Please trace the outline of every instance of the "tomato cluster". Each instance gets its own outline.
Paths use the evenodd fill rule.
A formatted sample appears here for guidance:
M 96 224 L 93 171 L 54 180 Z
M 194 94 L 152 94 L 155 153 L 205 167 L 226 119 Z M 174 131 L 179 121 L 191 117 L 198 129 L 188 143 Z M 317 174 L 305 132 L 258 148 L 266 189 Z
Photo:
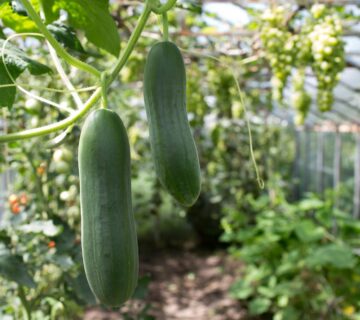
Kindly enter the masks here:
M 28 195 L 25 193 L 20 193 L 19 195 L 15 194 L 11 194 L 8 198 L 8 202 L 10 207 L 11 212 L 15 215 L 19 214 L 28 204 L 29 202 Z

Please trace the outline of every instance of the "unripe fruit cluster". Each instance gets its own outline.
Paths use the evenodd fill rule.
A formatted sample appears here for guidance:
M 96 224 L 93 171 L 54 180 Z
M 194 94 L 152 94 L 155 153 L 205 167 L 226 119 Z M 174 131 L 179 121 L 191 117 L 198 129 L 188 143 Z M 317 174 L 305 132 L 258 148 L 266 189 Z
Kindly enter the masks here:
M 293 68 L 297 69 L 293 78 L 292 104 L 297 113 L 297 123 L 303 123 L 310 108 L 311 100 L 305 89 L 305 73 L 306 67 L 311 68 L 317 79 L 317 102 L 319 111 L 327 111 L 331 109 L 334 100 L 333 91 L 339 80 L 339 76 L 345 66 L 345 56 L 344 43 L 342 39 L 343 29 L 339 15 L 324 5 L 316 4 L 310 9 L 311 16 L 306 19 L 299 19 L 300 28 L 294 32 L 289 30 L 287 12 L 284 7 L 280 6 L 266 10 L 262 16 L 262 27 L 260 35 L 265 53 L 265 56 L 269 63 L 273 74 L 271 82 L 274 100 L 282 102 L 283 98 L 283 91 Z

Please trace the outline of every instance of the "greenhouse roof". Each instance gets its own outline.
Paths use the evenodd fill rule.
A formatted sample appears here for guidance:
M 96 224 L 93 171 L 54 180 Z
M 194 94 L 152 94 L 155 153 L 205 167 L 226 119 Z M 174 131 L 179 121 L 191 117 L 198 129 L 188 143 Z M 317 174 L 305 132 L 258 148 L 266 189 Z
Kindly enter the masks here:
M 346 56 L 346 69 L 341 73 L 341 78 L 334 92 L 334 103 L 331 111 L 326 112 L 322 112 L 317 109 L 316 100 L 316 80 L 310 69 L 307 70 L 306 89 L 312 98 L 312 105 L 308 116 L 306 119 L 304 127 L 320 131 L 337 131 L 360 132 L 360 23 L 356 23 L 351 25 L 347 24 L 345 28 L 344 36 Z M 245 9 L 252 6 L 267 6 L 270 4 L 277 4 L 310 5 L 314 3 L 320 3 L 332 5 L 349 5 L 352 11 L 360 14 L 360 0 L 346 0 L 334 1 L 330 0 L 316 1 L 309 1 L 305 0 L 301 1 L 280 1 L 241 0 L 237 1 L 221 1 L 221 6 L 237 6 L 238 8 Z M 256 35 L 250 31 L 239 27 L 240 23 L 233 17 L 226 17 L 225 14 L 229 10 L 224 10 L 224 17 L 220 11 L 219 15 L 226 20 L 230 22 L 227 30 L 222 28 L 209 36 L 218 37 L 228 37 L 235 40 L 252 38 Z M 294 109 L 275 104 L 272 115 L 291 123 L 295 116 Z M 291 88 L 285 89 L 285 101 L 290 101 Z M 198 37 L 202 33 L 197 33 L 193 35 Z M 216 2 L 211 0 L 204 3 Z M 238 51 L 235 55 L 239 55 Z

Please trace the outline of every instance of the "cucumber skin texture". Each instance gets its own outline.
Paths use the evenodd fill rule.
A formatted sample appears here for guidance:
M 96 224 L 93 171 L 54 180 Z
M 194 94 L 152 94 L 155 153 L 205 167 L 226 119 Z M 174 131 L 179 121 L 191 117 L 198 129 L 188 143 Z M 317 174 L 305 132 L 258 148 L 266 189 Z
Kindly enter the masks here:
M 81 133 L 79 147 L 79 165 L 82 230 L 81 239 L 85 271 L 90 287 L 95 295 L 103 304 L 114 307 L 119 306 L 131 297 L 137 284 L 138 274 L 138 248 L 134 217 L 132 209 L 130 167 L 130 154 L 129 143 L 126 130 L 120 118 L 115 112 L 101 108 L 91 113 L 86 120 Z
M 184 64 L 180 51 L 173 42 L 163 41 L 154 45 L 148 55 L 145 67 L 144 78 L 144 98 L 150 133 L 150 142 L 157 175 L 161 183 L 178 202 L 185 206 L 190 206 L 195 203 L 199 195 L 201 187 L 200 168 L 198 154 L 188 121 L 186 109 L 186 76 Z

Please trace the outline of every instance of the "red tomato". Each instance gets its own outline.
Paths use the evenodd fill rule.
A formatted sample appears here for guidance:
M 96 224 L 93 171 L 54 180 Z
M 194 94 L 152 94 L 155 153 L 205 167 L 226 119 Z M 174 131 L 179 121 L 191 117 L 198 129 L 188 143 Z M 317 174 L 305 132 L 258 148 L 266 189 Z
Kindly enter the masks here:
M 11 194 L 8 199 L 10 205 L 14 205 L 14 204 L 18 203 L 19 198 L 18 197 L 17 195 L 13 194 Z
M 20 195 L 20 204 L 26 206 L 28 201 L 28 198 L 26 194 L 24 193 Z
M 11 210 L 14 215 L 16 215 L 20 213 L 21 211 L 21 209 L 19 203 L 15 202 L 17 203 L 12 204 L 11 206 Z
M 56 245 L 55 241 L 50 241 L 48 244 L 48 248 L 55 248 L 56 246 Z

